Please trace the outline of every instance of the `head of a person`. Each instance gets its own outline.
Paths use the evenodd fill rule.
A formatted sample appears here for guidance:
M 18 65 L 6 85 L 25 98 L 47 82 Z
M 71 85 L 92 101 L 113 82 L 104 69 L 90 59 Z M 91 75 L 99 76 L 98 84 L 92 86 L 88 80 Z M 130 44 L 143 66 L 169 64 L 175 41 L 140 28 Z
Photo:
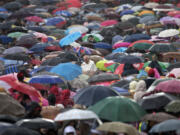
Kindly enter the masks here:
M 154 77 L 155 76 L 155 72 L 154 69 L 150 68 L 152 69 L 149 69 L 148 74 L 149 77 Z
M 76 131 L 74 127 L 72 126 L 69 126 L 65 127 L 64 131 L 64 135 L 76 135 Z
M 93 42 L 94 40 L 94 38 L 91 34 L 88 38 L 89 43 L 90 42 Z
M 88 64 L 90 60 L 89 56 L 87 55 L 86 54 L 83 58 L 84 62 Z

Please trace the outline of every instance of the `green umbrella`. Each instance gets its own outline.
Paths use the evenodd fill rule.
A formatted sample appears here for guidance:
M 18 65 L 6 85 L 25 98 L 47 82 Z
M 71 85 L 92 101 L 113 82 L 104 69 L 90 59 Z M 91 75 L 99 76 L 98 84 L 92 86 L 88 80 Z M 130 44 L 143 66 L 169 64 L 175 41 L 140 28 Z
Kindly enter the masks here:
M 99 34 L 87 34 L 81 39 L 85 42 L 88 42 L 88 39 L 91 35 L 93 37 L 94 41 L 99 42 L 103 40 L 104 38 Z
M 8 34 L 8 37 L 14 38 L 18 38 L 21 37 L 21 36 L 26 34 L 27 33 L 18 32 L 15 32 Z
M 170 64 L 171 63 L 163 62 L 158 61 L 158 63 L 165 72 L 166 70 Z M 150 61 L 147 62 L 143 64 L 145 65 L 143 66 L 144 68 L 148 66 L 150 66 L 148 65 L 152 62 Z
M 146 113 L 137 103 L 130 99 L 125 97 L 109 97 L 102 100 L 94 105 L 90 107 L 89 106 L 89 110 L 91 110 L 95 112 L 101 119 L 103 119 L 111 121 L 131 122 L 139 121 Z
M 152 45 L 153 44 L 145 43 L 137 43 L 133 45 L 134 48 L 140 50 L 148 50 Z

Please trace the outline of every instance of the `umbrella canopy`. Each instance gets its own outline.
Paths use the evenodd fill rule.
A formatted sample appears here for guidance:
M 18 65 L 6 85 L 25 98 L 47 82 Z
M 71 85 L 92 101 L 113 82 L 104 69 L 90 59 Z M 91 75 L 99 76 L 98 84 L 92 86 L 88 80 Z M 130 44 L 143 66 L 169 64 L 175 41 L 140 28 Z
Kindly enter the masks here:
M 161 31 L 158 36 L 163 38 L 172 37 L 177 35 L 180 34 L 180 32 L 178 30 L 174 29 L 166 29 L 168 30 Z
M 180 112 L 180 100 L 175 100 L 166 105 L 165 109 L 167 112 L 171 112 L 176 113 Z
M 152 38 L 148 35 L 144 34 L 131 34 L 133 35 L 129 35 L 125 37 L 124 42 L 134 42 L 140 40 L 148 40 Z
M 35 22 L 40 22 L 38 23 L 43 22 L 45 21 L 40 17 L 36 16 L 35 16 L 31 16 L 24 18 L 28 21 Z
M 8 95 L 4 93 L 0 93 L 0 102 L 1 106 L 5 106 L 3 107 L 1 107 L 0 112 L 0 114 L 3 114 L 17 116 L 23 116 L 25 114 L 25 110 L 23 106 L 17 101 Z M 9 109 L 10 108 L 12 109 Z
M 22 4 L 18 2 L 9 2 L 5 4 L 4 7 L 6 9 L 10 11 L 12 11 L 19 10 L 22 6 Z
M 139 121 L 146 113 L 139 105 L 132 100 L 128 98 L 122 97 L 109 97 L 102 100 L 94 105 L 88 108 L 93 111 L 101 118 L 106 120 L 115 121 L 128 122 L 132 122 Z
M 167 70 L 170 71 L 175 68 L 180 68 L 180 62 L 175 62 L 177 63 L 172 63 L 168 66 Z
M 81 39 L 85 42 L 88 42 L 88 38 L 92 36 L 95 41 L 98 42 L 102 41 L 104 38 L 99 34 L 87 34 Z
M 118 96 L 118 95 L 112 88 L 103 86 L 89 86 L 87 87 L 82 89 L 74 96 L 74 100 L 76 104 L 82 104 L 80 105 L 90 106 L 107 97 L 112 96 Z
M 172 115 L 162 112 L 157 113 L 147 114 L 141 119 L 144 121 L 152 121 L 160 123 L 161 122 L 171 119 L 176 119 L 176 117 Z
M 178 99 L 178 98 L 172 95 L 163 93 L 159 93 L 145 97 L 138 102 L 140 106 L 146 110 L 156 110 L 161 109 L 165 106 L 170 102 L 174 100 Z
M 180 68 L 175 68 L 171 70 L 169 74 L 174 74 L 176 78 L 180 77 Z
M 100 73 L 102 74 L 95 75 L 89 78 L 87 81 L 90 83 L 100 82 L 107 81 L 119 80 L 119 76 L 117 75 L 112 74 L 108 73 Z
M 4 130 L 1 134 L 2 135 L 8 135 L 6 134 L 11 135 L 39 135 L 41 134 L 36 131 L 25 128 L 20 127 L 16 127 L 14 128 L 9 128 Z
M 177 50 L 173 45 L 169 44 L 156 44 L 151 47 L 149 49 L 150 52 L 157 53 L 170 52 L 176 52 Z
M 152 133 L 158 133 L 162 132 L 175 131 L 179 129 L 180 129 L 180 120 L 167 120 L 163 122 L 158 124 L 154 125 L 149 132 Z
M 117 24 L 119 22 L 116 20 L 107 20 L 103 22 L 100 24 L 103 28 L 104 27 L 111 26 Z
M 77 77 L 81 74 L 82 74 L 82 70 L 81 67 L 75 64 L 69 63 L 62 63 L 64 64 L 60 64 L 54 67 L 50 70 L 50 72 L 55 73 L 63 77 L 67 80 L 72 80 Z
M 180 81 L 178 80 L 167 80 L 169 81 L 165 81 L 160 83 L 156 86 L 155 91 L 159 91 L 167 93 L 175 93 L 179 94 L 180 92 Z
M 88 110 L 73 109 L 72 109 L 70 110 L 69 110 L 65 112 L 58 114 L 54 120 L 56 121 L 60 121 L 75 120 L 82 120 L 95 119 L 99 119 L 97 115 L 93 112 Z
M 120 57 L 114 61 L 122 64 L 129 64 L 142 63 L 142 59 L 139 57 L 131 55 L 126 55 L 128 56 L 124 56 Z
M 50 84 L 55 84 L 64 83 L 64 80 L 58 76 L 46 75 L 39 75 L 37 76 L 33 76 L 29 81 L 29 83 L 35 83 Z
M 30 57 L 26 54 L 22 53 L 14 53 L 12 54 L 8 54 L 3 57 L 3 58 L 11 60 L 15 60 L 26 61 L 30 61 Z
M 23 47 L 21 47 L 15 46 L 17 47 L 13 47 L 6 49 L 3 53 L 4 55 L 8 54 L 21 53 L 27 53 L 28 51 L 29 50 Z
M 59 43 L 61 47 L 69 45 L 75 41 L 79 38 L 81 37 L 81 33 L 79 32 L 75 32 L 73 33 L 68 35 L 61 39 Z
M 55 12 L 56 15 L 60 15 L 65 17 L 69 17 L 72 16 L 72 12 L 71 14 L 70 12 L 66 10 L 63 10 Z
M 52 17 L 54 18 L 49 18 L 45 21 L 47 26 L 57 26 L 63 24 L 61 25 L 65 24 L 66 21 L 65 20 L 63 17 Z
M 88 32 L 88 28 L 82 25 L 73 25 L 69 27 L 68 26 L 67 33 L 71 34 L 76 32 L 80 32 L 82 34 Z
M 37 40 L 35 35 L 31 34 L 27 34 L 22 36 L 17 40 L 17 45 L 23 46 L 27 46 L 28 47 L 33 45 L 39 42 L 37 41 L 39 40 Z
M 18 38 L 17 39 L 24 35 L 25 34 L 27 33 L 19 32 L 14 32 L 9 34 L 8 33 L 8 37 L 14 38 Z
M 42 128 L 49 129 L 56 129 L 56 125 L 54 121 L 49 119 L 41 118 L 37 118 L 33 119 L 23 119 L 19 121 L 16 122 L 16 124 L 18 127 L 22 127 L 34 130 L 37 130 Z
M 98 127 L 97 126 L 97 130 L 105 132 L 118 133 L 116 134 L 122 133 L 128 135 L 137 135 L 139 134 L 137 130 L 132 126 L 124 123 L 118 122 L 108 122 L 104 123 Z

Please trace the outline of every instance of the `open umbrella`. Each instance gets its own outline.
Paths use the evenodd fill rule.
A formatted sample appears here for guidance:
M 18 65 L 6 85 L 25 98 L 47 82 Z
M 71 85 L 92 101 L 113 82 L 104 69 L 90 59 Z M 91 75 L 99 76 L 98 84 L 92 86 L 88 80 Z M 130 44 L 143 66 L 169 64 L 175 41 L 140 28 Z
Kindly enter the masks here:
M 160 112 L 158 113 L 147 114 L 141 119 L 144 121 L 150 121 L 159 122 L 157 123 L 161 122 L 171 119 L 176 119 L 176 117 L 172 115 L 162 112 Z
M 104 27 L 111 26 L 117 24 L 119 22 L 116 20 L 107 20 L 103 22 L 100 24 L 103 28 Z
M 152 38 L 148 35 L 146 34 L 131 34 L 133 35 L 129 35 L 125 37 L 124 42 L 132 42 L 140 40 L 148 40 Z
M 27 33 L 17 32 L 12 32 L 14 33 L 10 33 L 9 32 L 8 37 L 14 38 L 18 38 Z
M 89 86 L 87 87 L 82 89 L 74 96 L 74 100 L 76 104 L 82 104 L 80 105 L 90 106 L 107 97 L 112 96 L 118 96 L 118 92 L 117 94 L 112 88 L 103 86 Z
M 175 100 L 166 105 L 165 109 L 167 112 L 171 112 L 176 113 L 180 112 L 180 100 Z
M 61 47 L 69 45 L 79 38 L 81 37 L 81 33 L 79 32 L 75 32 L 73 33 L 68 35 L 61 39 L 59 43 Z
M 180 34 L 180 32 L 178 30 L 174 29 L 166 29 L 168 30 L 161 31 L 158 36 L 163 38 L 172 37 L 177 35 Z
M 29 81 L 29 83 L 35 83 L 50 84 L 55 84 L 64 83 L 64 80 L 58 76 L 46 75 L 39 75 L 37 76 L 33 76 Z
M 34 130 L 37 130 L 42 128 L 49 129 L 56 129 L 56 125 L 54 121 L 49 119 L 41 118 L 37 118 L 33 119 L 23 119 L 19 121 L 16 122 L 16 124 L 18 127 L 22 127 Z
M 163 132 L 176 131 L 179 129 L 180 129 L 180 120 L 168 120 L 164 121 L 160 123 L 153 126 L 149 132 L 152 133 L 159 133 Z
M 23 116 L 25 114 L 25 110 L 23 106 L 17 101 L 8 95 L 4 93 L 0 93 L 0 102 L 1 106 L 2 106 L 0 110 L 0 114 L 3 114 L 17 116 Z M 12 109 L 9 109 L 10 108 Z
M 68 111 L 58 114 L 54 120 L 57 122 L 58 121 L 77 120 L 84 120 L 95 119 L 99 119 L 97 115 L 93 112 L 89 110 L 72 109 L 68 110 Z
M 129 64 L 142 63 L 142 59 L 139 57 L 131 55 L 126 55 L 128 56 L 123 56 L 118 58 L 118 59 L 115 60 L 115 62 L 117 62 L 121 64 Z
M 77 77 L 81 74 L 82 74 L 82 70 L 81 67 L 75 64 L 69 63 L 62 63 L 64 64 L 60 64 L 54 67 L 50 70 L 50 72 L 55 73 L 62 76 L 63 77 L 67 80 L 72 80 Z
M 21 47 L 15 46 L 17 47 L 13 47 L 6 49 L 3 53 L 4 55 L 9 54 L 22 53 L 27 53 L 28 51 L 29 50 L 23 47 Z
M 4 5 L 4 8 L 10 11 L 14 11 L 19 10 L 22 6 L 22 4 L 18 2 L 14 1 L 16 2 L 9 2 Z
M 54 18 L 49 18 L 45 21 L 47 26 L 57 26 L 60 25 L 58 26 L 62 25 L 63 26 L 66 22 L 64 18 L 62 17 L 52 17 Z
M 167 70 L 170 71 L 175 68 L 180 68 L 180 62 L 175 62 L 177 63 L 172 63 L 168 66 Z
M 98 127 L 97 126 L 97 130 L 105 132 L 118 133 L 116 134 L 122 133 L 128 135 L 137 135 L 139 134 L 137 130 L 132 126 L 124 123 L 118 122 L 106 122 L 104 123 Z
M 170 74 L 174 74 L 176 78 L 180 77 L 180 68 L 176 68 L 172 69 L 169 73 Z
M 157 53 L 170 52 L 176 52 L 177 50 L 173 45 L 169 44 L 156 44 L 151 47 L 149 49 L 150 52 Z
M 43 22 L 45 21 L 40 17 L 36 16 L 28 16 L 30 17 L 26 17 L 25 20 L 33 22 L 40 22 L 38 23 Z
M 161 109 L 165 106 L 170 102 L 174 100 L 177 100 L 178 98 L 172 95 L 163 93 L 159 93 L 155 94 L 145 97 L 138 102 L 142 108 L 144 108 L 146 110 L 157 110 Z
M 99 34 L 86 34 L 82 39 L 84 42 L 88 42 L 88 39 L 91 35 L 95 41 L 98 42 L 102 41 L 104 38 Z
M 87 81 L 90 83 L 100 82 L 107 81 L 119 80 L 119 76 L 117 75 L 112 74 L 108 73 L 100 73 L 102 74 L 95 75 L 89 78 Z
M 111 121 L 131 122 L 139 121 L 146 113 L 139 105 L 132 100 L 128 98 L 122 97 L 109 97 L 104 99 L 92 106 L 87 109 L 94 111 L 100 118 Z
M 27 54 L 23 53 L 14 53 L 12 54 L 8 54 L 3 57 L 3 58 L 11 60 L 15 60 L 24 61 L 30 61 L 30 58 Z
M 60 15 L 65 17 L 69 17 L 72 16 L 72 12 L 71 14 L 70 12 L 66 10 L 63 10 L 55 12 L 56 15 Z
M 88 28 L 82 25 L 72 25 L 68 27 L 67 32 L 67 33 L 71 34 L 76 32 L 80 32 L 82 34 L 88 32 Z

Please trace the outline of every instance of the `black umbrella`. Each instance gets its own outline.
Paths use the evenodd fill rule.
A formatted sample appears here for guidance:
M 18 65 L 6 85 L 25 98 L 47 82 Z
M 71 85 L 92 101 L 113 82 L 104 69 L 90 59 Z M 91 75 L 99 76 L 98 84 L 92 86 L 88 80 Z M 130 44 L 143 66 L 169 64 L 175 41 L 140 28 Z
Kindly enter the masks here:
M 175 68 L 180 68 L 180 62 L 178 62 L 170 64 L 168 68 L 166 69 L 169 71 L 170 71 Z
M 109 55 L 105 56 L 105 59 L 110 60 L 112 60 L 120 58 L 122 56 L 127 55 L 124 53 L 110 53 L 112 54 L 107 54 Z
M 8 22 L 0 23 L 0 29 L 4 30 L 8 30 L 12 28 L 10 27 L 16 22 L 9 21 L 11 22 Z
M 13 125 L 13 124 L 5 122 L 0 122 L 0 134 L 1 135 L 1 133 L 2 133 L 6 130 L 10 128 L 16 127 Z
M 38 32 L 48 34 L 50 34 L 50 30 L 49 32 L 48 29 L 45 28 L 40 26 L 28 26 L 30 27 L 26 27 L 26 29 Z
M 10 3 L 6 3 L 4 6 L 4 8 L 5 8 L 10 11 L 20 10 L 18 9 L 22 8 L 22 4 L 18 2 L 8 2 Z
M 112 74 L 108 73 L 100 73 L 102 74 L 95 75 L 91 77 L 87 80 L 89 84 L 90 83 L 101 82 L 108 81 L 119 80 L 119 78 L 120 80 L 119 75 Z
M 116 82 L 111 85 L 113 87 L 119 87 L 125 89 L 129 89 L 129 85 L 130 81 L 126 80 L 121 80 L 117 82 Z
M 71 62 L 69 61 L 71 60 L 64 58 L 55 57 L 55 58 L 48 59 L 44 61 L 41 65 L 44 66 L 48 65 L 49 66 L 55 66 L 61 63 Z
M 0 115 L 0 122 L 14 123 L 16 123 L 18 120 L 18 118 L 14 116 L 10 115 Z
M 165 106 L 170 102 L 174 100 L 178 99 L 178 98 L 172 95 L 163 93 L 159 93 L 145 97 L 139 101 L 139 105 L 142 106 L 143 109 L 148 110 L 159 110 L 163 108 Z
M 18 127 L 14 127 L 16 128 L 9 128 L 5 130 L 0 134 L 3 135 L 39 135 L 41 134 L 36 131 L 30 129 Z
M 90 4 L 86 4 L 81 8 L 86 9 L 88 9 L 99 10 L 107 8 L 107 5 L 104 3 L 88 3 Z
M 8 19 L 12 19 L 15 18 L 13 19 L 18 18 L 24 18 L 29 16 L 33 16 L 34 14 L 33 13 L 29 11 L 20 10 L 18 11 L 17 11 L 11 14 L 8 18 Z
M 27 33 L 28 31 L 26 28 L 18 26 L 14 27 L 10 27 L 8 30 L 8 33 L 15 32 L 22 32 Z
M 78 61 L 78 58 L 76 54 L 72 52 L 63 52 L 65 53 L 60 53 L 57 57 L 61 58 L 65 58 L 69 60 L 70 61 Z
M 24 127 L 29 129 L 36 130 L 43 128 L 48 129 L 56 129 L 56 125 L 54 121 L 49 119 L 41 118 L 37 118 L 33 119 L 24 119 L 17 122 L 16 121 L 16 125 L 20 127 Z
M 74 100 L 76 104 L 79 104 L 87 106 L 87 107 L 92 105 L 105 98 L 111 96 L 118 96 L 118 95 L 112 88 L 103 86 L 90 86 L 85 88 L 84 88 L 79 91 L 78 92 L 74 97 Z
M 8 54 L 4 56 L 5 59 L 14 60 L 28 61 L 30 61 L 30 57 L 26 54 L 22 53 L 17 53 L 13 54 Z
M 143 62 L 141 57 L 139 57 L 131 55 L 126 55 L 128 56 L 124 56 L 120 57 L 114 61 L 122 64 L 129 64 L 142 63 Z
M 150 52 L 157 53 L 171 52 L 177 52 L 177 51 L 176 47 L 170 44 L 156 44 L 152 46 L 149 50 Z

